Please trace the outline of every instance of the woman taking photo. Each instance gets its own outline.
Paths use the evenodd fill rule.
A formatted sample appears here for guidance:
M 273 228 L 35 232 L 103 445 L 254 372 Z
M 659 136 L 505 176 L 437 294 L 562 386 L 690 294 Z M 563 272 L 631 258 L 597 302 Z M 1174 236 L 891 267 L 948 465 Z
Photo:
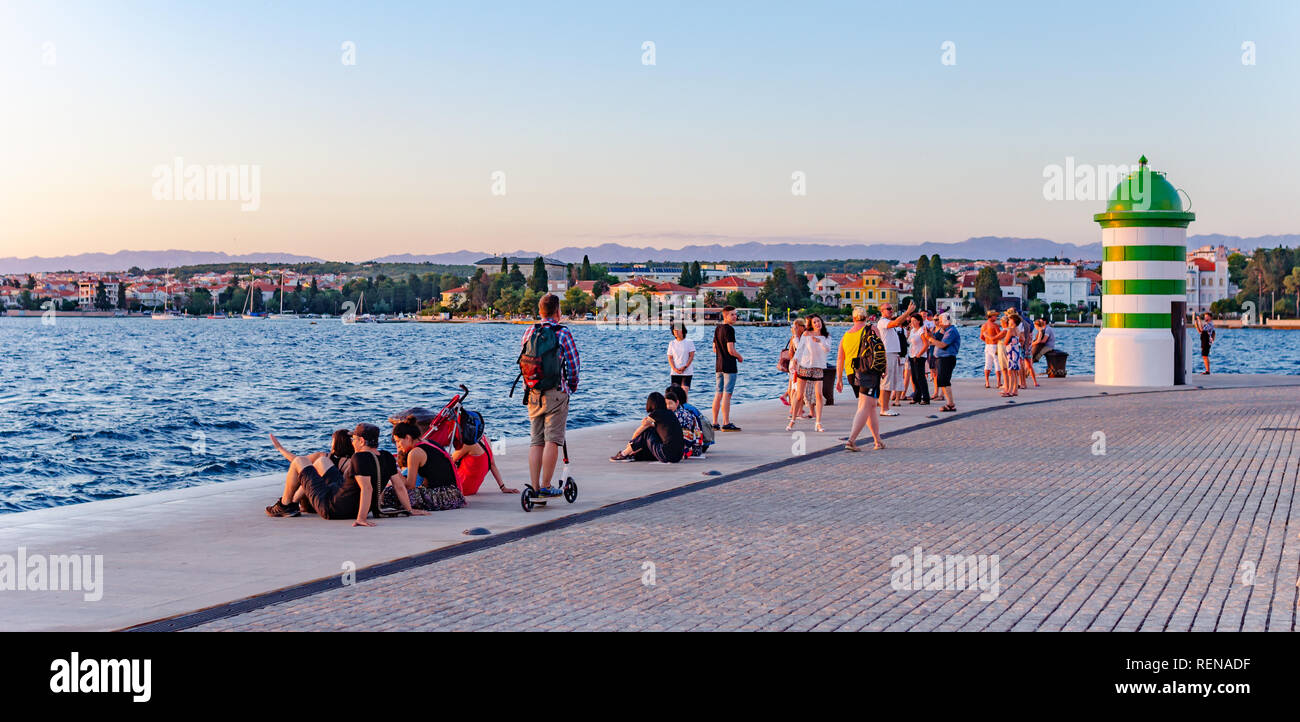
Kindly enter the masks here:
M 821 390 L 827 359 L 831 346 L 828 330 L 821 316 L 813 314 L 807 317 L 805 324 L 806 330 L 797 341 L 792 365 L 795 369 L 795 387 L 787 431 L 792 431 L 805 403 L 815 420 L 815 431 L 824 432 L 821 422 L 824 400 Z

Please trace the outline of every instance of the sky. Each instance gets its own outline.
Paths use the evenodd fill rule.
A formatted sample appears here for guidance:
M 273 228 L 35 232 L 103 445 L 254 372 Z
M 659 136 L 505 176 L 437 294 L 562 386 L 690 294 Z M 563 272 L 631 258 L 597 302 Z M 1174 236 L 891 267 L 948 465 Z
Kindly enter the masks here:
M 1190 198 L 1197 219 L 1189 232 L 1251 236 L 1299 232 L 1294 173 L 1300 158 L 1300 2 L 903 3 L 839 2 L 278 2 L 4 1 L 0 12 L 0 257 L 182 248 L 237 253 L 276 251 L 355 261 L 398 253 L 541 251 L 609 242 L 666 247 L 754 240 L 917 243 L 996 235 L 1095 243 L 1106 188 L 1083 201 L 1044 198 L 1049 166 L 1132 164 L 1143 154 Z M 257 183 L 210 200 L 166 200 L 167 170 L 178 163 L 203 175 L 209 166 L 236 166 Z

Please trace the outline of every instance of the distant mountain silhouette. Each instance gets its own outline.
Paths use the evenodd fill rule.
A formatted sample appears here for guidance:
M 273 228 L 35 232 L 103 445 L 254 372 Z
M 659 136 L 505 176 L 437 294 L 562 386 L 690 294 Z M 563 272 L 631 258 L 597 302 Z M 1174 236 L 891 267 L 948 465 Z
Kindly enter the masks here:
M 232 255 L 222 252 L 176 250 L 158 251 L 121 251 L 114 253 L 90 253 L 58 257 L 0 258 L 0 274 L 64 271 L 68 270 L 95 272 L 124 271 L 134 266 L 144 269 L 237 262 L 260 263 L 294 263 L 320 261 L 316 258 L 286 253 L 269 252 Z
M 595 263 L 714 261 L 780 261 L 850 259 L 913 261 L 923 254 L 938 254 L 945 259 L 960 258 L 998 260 L 1049 257 L 1100 260 L 1102 253 L 1101 243 L 1082 245 L 1055 242 L 1047 239 L 984 236 L 953 243 L 891 244 L 868 244 L 763 242 L 693 245 L 678 249 L 662 249 L 608 243 L 585 247 L 566 247 L 544 255 L 566 262 L 579 263 L 585 254 Z M 323 260 L 318 258 L 279 252 L 237 254 L 203 251 L 168 250 L 164 251 L 120 251 L 112 254 L 94 253 L 58 257 L 0 258 L 0 274 L 67 270 L 96 272 L 125 270 L 131 267 L 154 268 L 217 263 L 303 263 Z M 1189 236 L 1188 248 L 1221 244 L 1248 252 L 1260 247 L 1300 247 L 1300 234 L 1271 235 L 1248 238 L 1218 234 Z M 468 265 L 494 253 L 464 250 L 437 254 L 395 254 L 372 259 L 382 263 L 427 263 Z M 537 251 L 514 250 L 508 256 L 537 256 Z
M 680 249 L 663 249 L 651 247 L 634 247 L 611 243 L 585 247 L 566 247 L 544 255 L 566 262 L 579 263 L 585 255 L 595 263 L 618 263 L 654 261 L 680 262 L 689 261 L 779 261 L 853 259 L 913 261 L 923 253 L 927 255 L 939 254 L 944 259 L 959 258 L 998 260 L 1049 257 L 1100 260 L 1103 251 L 1100 243 L 1081 245 L 1055 242 L 1047 239 L 986 236 L 953 243 L 891 244 L 775 243 L 749 242 L 734 244 L 691 245 Z M 1220 244 L 1249 251 L 1259 247 L 1300 246 L 1300 234 L 1262 236 L 1253 238 L 1212 234 L 1189 236 L 1189 248 Z M 471 263 L 489 254 L 483 252 L 459 251 L 439 254 L 406 254 L 376 258 L 378 262 L 423 262 L 453 264 Z M 517 250 L 507 254 L 513 256 L 536 256 L 538 251 Z

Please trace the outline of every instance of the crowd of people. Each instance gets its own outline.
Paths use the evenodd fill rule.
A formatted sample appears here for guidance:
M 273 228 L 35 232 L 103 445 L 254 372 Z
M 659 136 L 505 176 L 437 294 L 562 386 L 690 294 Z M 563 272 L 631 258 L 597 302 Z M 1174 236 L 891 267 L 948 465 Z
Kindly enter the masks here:
M 792 321 L 790 337 L 778 355 L 778 369 L 788 377 L 782 399 L 789 408 L 786 431 L 793 431 L 801 419 L 811 419 L 815 432 L 824 432 L 823 413 L 832 385 L 840 393 L 847 382 L 857 400 L 844 449 L 857 453 L 859 435 L 869 431 L 875 450 L 884 449 L 880 418 L 900 415 L 895 407 L 943 401 L 940 412 L 957 411 L 951 380 L 962 341 L 950 313 L 932 314 L 911 304 L 900 312 L 887 302 L 876 318 L 855 307 L 851 325 L 834 345 L 825 320 L 815 313 Z M 395 455 L 379 448 L 380 428 L 366 423 L 334 432 L 330 450 L 296 456 L 272 434 L 271 442 L 289 463 L 282 494 L 265 512 L 272 517 L 298 516 L 305 511 L 330 519 L 354 519 L 354 526 L 373 526 L 369 516 L 419 515 L 464 507 L 490 473 L 503 494 L 519 493 L 505 484 L 481 425 L 437 443 L 430 438 L 433 416 L 407 413 L 390 418 Z M 667 350 L 669 386 L 646 396 L 645 415 L 625 445 L 609 458 L 615 462 L 656 461 L 670 464 L 704 457 L 716 441 L 715 432 L 741 432 L 731 417 L 731 401 L 744 357 L 736 346 L 736 308 L 727 305 L 713 333 L 714 383 L 710 418 L 688 402 L 699 353 L 684 324 L 674 324 Z M 565 439 L 570 396 L 577 391 L 581 366 L 576 340 L 560 321 L 558 297 L 548 293 L 539 302 L 540 321 L 527 328 L 520 342 L 519 365 L 530 428 L 529 483 L 537 497 L 561 496 L 563 489 L 551 483 L 560 453 L 568 454 Z M 1039 386 L 1033 365 L 1055 347 L 1055 331 L 1041 318 L 1030 324 L 1013 308 L 1001 313 L 990 311 L 978 334 L 984 345 L 985 388 L 995 379 L 999 395 L 1013 398 L 1023 389 Z M 1214 329 L 1207 322 L 1202 332 L 1207 356 Z

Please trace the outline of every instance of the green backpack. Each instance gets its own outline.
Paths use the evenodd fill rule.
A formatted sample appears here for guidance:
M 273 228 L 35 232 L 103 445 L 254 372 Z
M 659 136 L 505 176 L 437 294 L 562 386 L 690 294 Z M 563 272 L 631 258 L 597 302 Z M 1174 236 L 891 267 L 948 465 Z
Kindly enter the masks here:
M 539 323 L 534 325 L 533 329 L 522 349 L 517 362 L 521 372 L 516 379 L 515 384 L 522 378 L 527 390 L 543 391 L 559 387 L 562 380 L 560 345 L 557 331 L 563 326 L 552 324 L 543 324 Z M 514 384 L 510 393 L 513 395 Z

